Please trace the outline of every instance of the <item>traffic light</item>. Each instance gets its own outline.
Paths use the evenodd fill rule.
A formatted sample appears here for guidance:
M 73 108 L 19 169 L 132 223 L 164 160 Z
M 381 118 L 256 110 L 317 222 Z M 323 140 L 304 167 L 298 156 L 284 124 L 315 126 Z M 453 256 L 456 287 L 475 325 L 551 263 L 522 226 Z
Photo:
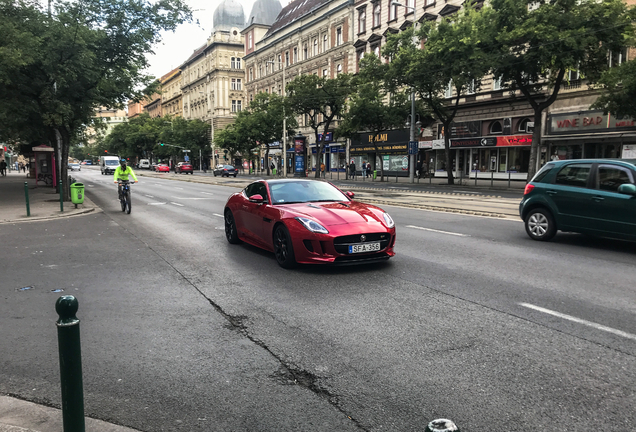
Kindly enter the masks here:
M 108 154 L 108 150 L 104 150 L 106 154 L 107 152 Z
M 162 146 L 164 146 L 164 143 L 159 144 Z

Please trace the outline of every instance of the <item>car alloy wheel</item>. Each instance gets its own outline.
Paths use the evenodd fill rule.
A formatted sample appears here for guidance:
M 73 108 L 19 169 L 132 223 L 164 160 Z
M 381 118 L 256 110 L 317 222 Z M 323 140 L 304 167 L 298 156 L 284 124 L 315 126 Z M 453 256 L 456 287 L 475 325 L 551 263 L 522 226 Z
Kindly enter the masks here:
M 274 235 L 274 249 L 276 260 L 281 267 L 288 269 L 292 268 L 296 265 L 292 243 L 288 230 L 284 225 L 279 225 L 276 229 Z
M 556 233 L 556 225 L 553 217 L 548 210 L 542 208 L 538 208 L 530 211 L 526 217 L 525 224 L 526 231 L 530 238 L 539 241 L 547 241 L 553 238 Z
M 231 244 L 237 244 L 242 243 L 238 236 L 235 220 L 232 213 L 230 209 L 226 209 L 224 218 L 225 222 L 225 232 L 227 240 Z

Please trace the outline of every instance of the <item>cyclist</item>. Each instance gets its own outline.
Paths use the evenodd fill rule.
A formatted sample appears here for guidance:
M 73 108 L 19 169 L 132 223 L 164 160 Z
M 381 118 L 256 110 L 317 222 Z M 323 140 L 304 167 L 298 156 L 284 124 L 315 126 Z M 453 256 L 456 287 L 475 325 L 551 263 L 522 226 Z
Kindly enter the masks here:
M 129 180 L 129 174 L 133 177 L 135 183 L 139 182 L 138 181 L 134 172 L 131 167 L 127 166 L 126 159 L 121 158 L 120 162 L 120 166 L 117 167 L 114 173 L 114 183 L 118 184 L 118 196 L 121 200 L 121 185 L 119 184 L 119 180 Z

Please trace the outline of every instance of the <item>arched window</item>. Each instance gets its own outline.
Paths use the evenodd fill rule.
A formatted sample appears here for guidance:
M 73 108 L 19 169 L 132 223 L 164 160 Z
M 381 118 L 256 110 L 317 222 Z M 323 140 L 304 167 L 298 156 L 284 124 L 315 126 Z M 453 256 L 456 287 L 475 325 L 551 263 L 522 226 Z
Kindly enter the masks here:
M 313 44 L 313 56 L 316 56 L 318 53 L 318 40 L 316 39 L 314 39 Z
M 532 128 L 531 126 L 529 131 L 528 124 L 529 123 L 531 123 L 533 127 L 533 123 L 531 119 L 529 118 L 525 118 L 521 120 L 518 125 L 518 131 L 526 133 L 527 132 L 532 132 Z
M 495 122 L 491 123 L 490 129 L 490 133 L 493 134 L 500 134 L 503 132 L 503 128 L 501 122 L 499 121 L 493 121 Z

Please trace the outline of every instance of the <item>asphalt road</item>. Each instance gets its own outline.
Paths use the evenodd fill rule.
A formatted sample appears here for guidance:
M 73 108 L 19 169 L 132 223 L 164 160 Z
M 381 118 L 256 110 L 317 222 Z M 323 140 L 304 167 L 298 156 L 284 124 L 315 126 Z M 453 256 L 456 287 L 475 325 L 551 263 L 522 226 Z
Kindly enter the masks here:
M 59 294 L 74 294 L 80 300 L 86 410 L 95 417 L 147 431 L 173 430 L 268 431 L 423 430 L 428 421 L 441 417 L 452 418 L 464 432 L 552 430 L 585 431 L 607 428 L 619 431 L 636 430 L 636 340 L 635 245 L 560 233 L 550 244 L 528 240 L 521 222 L 385 206 L 398 224 L 397 256 L 385 265 L 335 268 L 305 267 L 289 272 L 277 267 L 273 255 L 247 245 L 231 246 L 225 241 L 222 214 L 224 201 L 236 188 L 144 178 L 133 189 L 132 215 L 121 213 L 113 180 L 94 171 L 83 171 L 75 176 L 86 185 L 87 195 L 105 211 L 92 215 L 49 222 L 0 226 L 4 272 L 0 310 L 2 366 L 0 373 L 0 391 L 43 403 L 59 405 L 59 385 L 53 305 Z

